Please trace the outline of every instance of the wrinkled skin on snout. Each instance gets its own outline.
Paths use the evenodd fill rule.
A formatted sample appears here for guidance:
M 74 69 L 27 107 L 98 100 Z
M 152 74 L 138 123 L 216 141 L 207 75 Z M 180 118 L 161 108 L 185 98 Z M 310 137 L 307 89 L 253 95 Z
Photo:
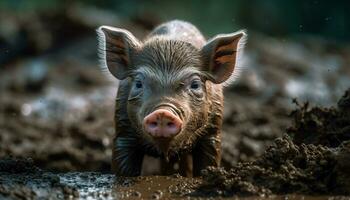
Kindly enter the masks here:
M 208 166 L 220 166 L 220 151 L 221 139 L 220 134 L 222 122 L 223 102 L 222 87 L 234 78 L 237 70 L 239 53 L 247 34 L 242 31 L 230 34 L 218 35 L 207 42 L 198 30 L 192 25 L 186 22 L 178 21 L 172 21 L 158 26 L 142 43 L 129 32 L 123 29 L 103 26 L 98 29 L 101 58 L 104 66 L 120 81 L 116 102 L 115 118 L 116 122 L 116 136 L 114 140 L 112 163 L 112 169 L 117 175 L 128 176 L 135 176 L 140 175 L 143 157 L 147 154 L 156 157 L 160 157 L 165 165 L 162 169 L 163 174 L 173 173 L 172 167 L 174 162 L 180 162 L 180 173 L 187 176 L 200 176 L 200 171 Z

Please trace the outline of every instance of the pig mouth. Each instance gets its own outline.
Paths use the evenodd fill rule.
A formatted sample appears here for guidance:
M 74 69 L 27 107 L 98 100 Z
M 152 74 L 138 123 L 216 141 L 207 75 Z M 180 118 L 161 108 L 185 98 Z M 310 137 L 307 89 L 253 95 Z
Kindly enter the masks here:
M 170 149 L 170 144 L 172 139 L 170 138 L 158 138 L 156 139 L 155 140 L 158 150 L 159 149 L 161 153 L 162 151 L 163 156 L 168 159 L 168 153 Z

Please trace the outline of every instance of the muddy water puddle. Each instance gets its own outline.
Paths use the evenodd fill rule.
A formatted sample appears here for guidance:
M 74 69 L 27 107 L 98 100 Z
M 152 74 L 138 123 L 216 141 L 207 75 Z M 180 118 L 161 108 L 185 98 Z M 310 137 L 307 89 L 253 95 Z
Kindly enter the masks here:
M 255 199 L 292 200 L 300 199 L 311 200 L 336 199 L 350 199 L 349 197 L 337 196 L 308 196 L 294 195 L 252 196 L 235 196 L 227 198 L 210 196 L 206 196 L 196 191 L 196 187 L 202 182 L 201 179 L 191 178 L 185 178 L 177 175 L 171 176 L 147 176 L 132 178 L 118 178 L 111 174 L 103 174 L 92 172 L 76 172 L 55 174 L 47 172 L 36 172 L 12 173 L 0 172 L 0 199 L 238 199 L 251 200 Z
M 227 197 L 207 196 L 195 190 L 202 182 L 201 179 L 190 178 L 186 178 L 178 176 L 150 176 L 146 177 L 140 177 L 133 179 L 125 179 L 127 184 L 123 185 L 117 184 L 115 187 L 116 196 L 120 199 L 226 199 L 249 200 L 262 199 L 271 200 L 297 200 L 301 199 L 308 200 L 319 200 L 342 199 L 350 199 L 350 197 L 336 196 L 316 196 L 294 195 L 282 195 L 260 196 L 239 196 Z
M 115 176 L 110 174 L 102 174 L 91 172 L 80 173 L 76 172 L 71 173 L 59 174 L 60 182 L 61 184 L 66 185 L 73 189 L 79 195 L 68 195 L 68 197 L 73 199 L 78 196 L 80 199 L 115 199 L 115 192 L 113 192 L 113 187 L 115 179 Z

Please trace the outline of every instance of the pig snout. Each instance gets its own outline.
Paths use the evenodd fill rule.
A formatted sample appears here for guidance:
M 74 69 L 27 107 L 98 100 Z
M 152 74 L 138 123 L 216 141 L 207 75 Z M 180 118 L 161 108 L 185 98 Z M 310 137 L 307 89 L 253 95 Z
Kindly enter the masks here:
M 156 110 L 145 117 L 143 123 L 144 128 L 147 133 L 154 137 L 165 137 L 167 138 L 172 137 L 178 134 L 181 130 L 182 126 L 182 122 L 180 118 L 175 115 L 171 112 L 165 109 L 158 109 Z

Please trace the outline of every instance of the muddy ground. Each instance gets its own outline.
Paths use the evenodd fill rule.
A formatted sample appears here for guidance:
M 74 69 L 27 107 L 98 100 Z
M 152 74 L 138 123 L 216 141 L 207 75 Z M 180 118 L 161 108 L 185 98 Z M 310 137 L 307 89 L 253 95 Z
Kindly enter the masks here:
M 240 198 L 265 197 L 270 199 L 283 198 L 297 199 L 301 198 L 312 199 L 347 199 L 346 195 L 350 195 L 350 136 L 349 132 L 350 124 L 350 88 L 338 102 L 337 107 L 327 108 L 314 107 L 310 109 L 307 103 L 301 105 L 296 102 L 299 108 L 292 112 L 293 125 L 288 128 L 287 134 L 274 140 L 272 144 L 259 156 L 252 162 L 240 162 L 229 169 L 211 167 L 203 171 L 201 178 L 184 178 L 179 175 L 165 176 L 143 176 L 132 178 L 115 177 L 114 175 L 95 172 L 77 172 L 55 173 L 44 171 L 35 165 L 33 159 L 18 159 L 11 157 L 0 159 L 0 197 L 14 199 L 52 198 L 57 199 L 95 198 L 108 199 L 137 199 L 141 198 L 150 199 L 196 198 L 242 197 Z M 303 195 L 318 195 L 318 197 L 307 196 Z M 289 194 L 298 194 L 303 196 L 294 196 Z
M 271 38 L 255 33 L 250 33 L 243 71 L 239 80 L 225 90 L 225 118 L 223 130 L 222 161 L 223 168 L 206 170 L 203 175 L 203 179 L 186 179 L 175 175 L 171 177 L 143 177 L 132 179 L 119 179 L 110 174 L 111 141 L 114 134 L 113 111 L 117 82 L 108 78 L 98 68 L 94 28 L 101 24 L 99 19 L 93 19 L 94 14 L 77 12 L 72 10 L 63 18 L 52 13 L 32 14 L 26 18 L 34 18 L 38 23 L 33 27 L 23 18 L 13 17 L 23 31 L 17 34 L 26 39 L 20 45 L 1 34 L 1 41 L 5 43 L 7 57 L 0 57 L 0 197 L 19 198 L 51 197 L 56 198 L 94 197 L 108 198 L 117 197 L 147 197 L 218 196 L 251 195 L 258 196 L 276 194 L 349 195 L 349 142 L 350 137 L 349 120 L 349 101 L 348 96 L 341 97 L 350 85 L 350 47 L 323 39 L 306 36 L 290 38 Z M 141 21 L 137 20 L 121 21 L 116 20 L 115 25 L 129 28 L 138 36 L 143 36 L 157 21 Z M 151 159 L 145 159 L 143 175 L 151 175 L 157 173 L 158 168 Z M 70 31 L 64 33 L 64 37 L 56 31 L 68 26 Z M 55 28 L 46 23 L 51 20 L 56 21 Z M 39 38 L 51 38 L 50 43 Z M 36 36 L 33 32 L 40 32 L 42 36 Z M 1 15 L 12 15 L 2 11 Z M 84 16 L 93 17 L 85 20 Z

